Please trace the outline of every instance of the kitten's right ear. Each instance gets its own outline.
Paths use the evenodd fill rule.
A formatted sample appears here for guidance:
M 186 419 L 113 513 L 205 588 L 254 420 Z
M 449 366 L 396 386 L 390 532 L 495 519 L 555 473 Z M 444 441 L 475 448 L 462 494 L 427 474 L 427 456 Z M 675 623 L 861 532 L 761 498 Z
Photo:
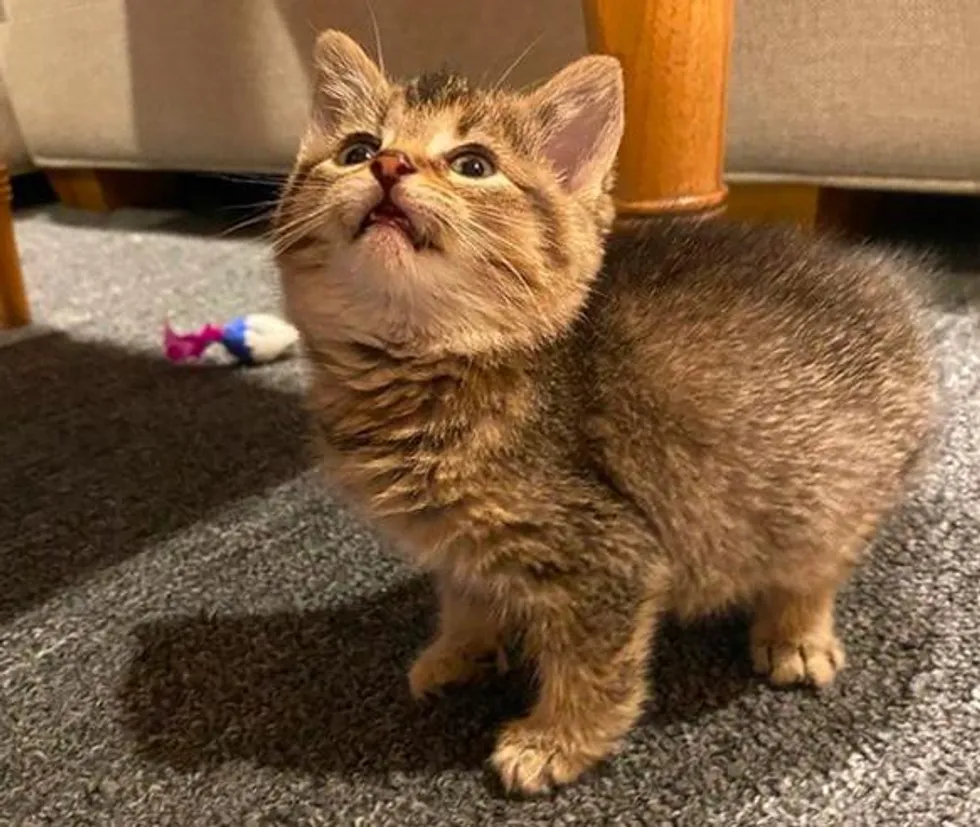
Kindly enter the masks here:
M 318 36 L 314 50 L 315 82 L 313 105 L 313 118 L 321 127 L 329 129 L 339 114 L 351 108 L 387 96 L 388 84 L 379 68 L 352 38 L 338 30 L 327 30 Z

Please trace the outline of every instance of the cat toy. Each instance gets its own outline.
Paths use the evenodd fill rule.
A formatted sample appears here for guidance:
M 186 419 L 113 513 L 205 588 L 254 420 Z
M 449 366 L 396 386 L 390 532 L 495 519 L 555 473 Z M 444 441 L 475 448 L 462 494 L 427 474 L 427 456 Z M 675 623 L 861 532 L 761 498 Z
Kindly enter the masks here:
M 164 323 L 163 344 L 166 359 L 175 364 L 198 361 L 211 346 L 219 343 L 238 365 L 253 366 L 271 362 L 287 354 L 299 339 L 296 327 L 273 315 L 257 313 L 238 317 L 223 325 L 208 324 L 196 331 L 182 334 L 174 331 L 168 321 Z

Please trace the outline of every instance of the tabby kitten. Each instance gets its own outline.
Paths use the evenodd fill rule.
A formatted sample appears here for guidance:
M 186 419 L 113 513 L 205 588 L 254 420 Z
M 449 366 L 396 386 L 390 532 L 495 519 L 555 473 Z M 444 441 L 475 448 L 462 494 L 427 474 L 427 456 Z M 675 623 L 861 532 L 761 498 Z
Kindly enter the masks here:
M 504 725 L 491 760 L 508 790 L 533 794 L 570 781 L 611 753 L 638 718 L 647 695 L 645 665 L 657 624 L 668 613 L 688 619 L 741 606 L 752 610 L 751 658 L 773 684 L 829 684 L 845 660 L 834 626 L 834 597 L 905 486 L 930 430 L 934 393 L 930 360 L 901 264 L 875 253 L 846 250 L 785 231 L 677 221 L 611 237 L 613 166 L 624 123 L 621 69 L 613 57 L 585 56 L 529 94 L 474 89 L 456 75 L 426 75 L 404 85 L 390 81 L 347 35 L 328 31 L 318 39 L 312 116 L 277 215 L 277 250 L 288 312 L 301 331 L 311 368 L 311 404 L 324 467 L 339 492 L 435 579 L 441 603 L 438 633 L 408 672 L 411 692 L 417 697 L 479 676 L 506 642 L 516 644 L 535 667 L 538 697 L 527 716 Z

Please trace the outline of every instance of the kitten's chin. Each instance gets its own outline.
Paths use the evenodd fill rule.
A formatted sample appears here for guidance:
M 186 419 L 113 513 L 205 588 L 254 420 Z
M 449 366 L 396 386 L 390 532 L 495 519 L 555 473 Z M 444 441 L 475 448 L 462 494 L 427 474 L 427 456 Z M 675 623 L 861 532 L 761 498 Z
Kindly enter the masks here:
M 294 318 L 315 350 L 346 341 L 390 347 L 404 354 L 469 356 L 537 347 L 541 341 L 557 334 L 574 317 L 576 308 L 556 308 L 549 315 L 522 294 L 503 296 L 492 278 L 460 261 L 450 252 L 417 252 L 411 243 L 389 227 L 372 228 L 347 246 L 335 248 L 328 262 L 291 279 L 288 293 Z
M 352 243 L 356 249 L 359 257 L 393 275 L 397 275 L 398 270 L 413 266 L 416 258 L 426 252 L 417 245 L 402 228 L 392 223 L 376 223 L 366 228 Z

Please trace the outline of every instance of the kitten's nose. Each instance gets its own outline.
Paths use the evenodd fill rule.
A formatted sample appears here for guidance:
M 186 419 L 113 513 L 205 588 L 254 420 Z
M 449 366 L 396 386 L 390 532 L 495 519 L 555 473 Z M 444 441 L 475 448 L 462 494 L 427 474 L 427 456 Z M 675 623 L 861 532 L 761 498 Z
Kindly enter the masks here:
M 412 173 L 416 172 L 416 168 L 405 153 L 397 150 L 384 150 L 376 154 L 370 165 L 370 170 L 386 192 L 401 178 Z

